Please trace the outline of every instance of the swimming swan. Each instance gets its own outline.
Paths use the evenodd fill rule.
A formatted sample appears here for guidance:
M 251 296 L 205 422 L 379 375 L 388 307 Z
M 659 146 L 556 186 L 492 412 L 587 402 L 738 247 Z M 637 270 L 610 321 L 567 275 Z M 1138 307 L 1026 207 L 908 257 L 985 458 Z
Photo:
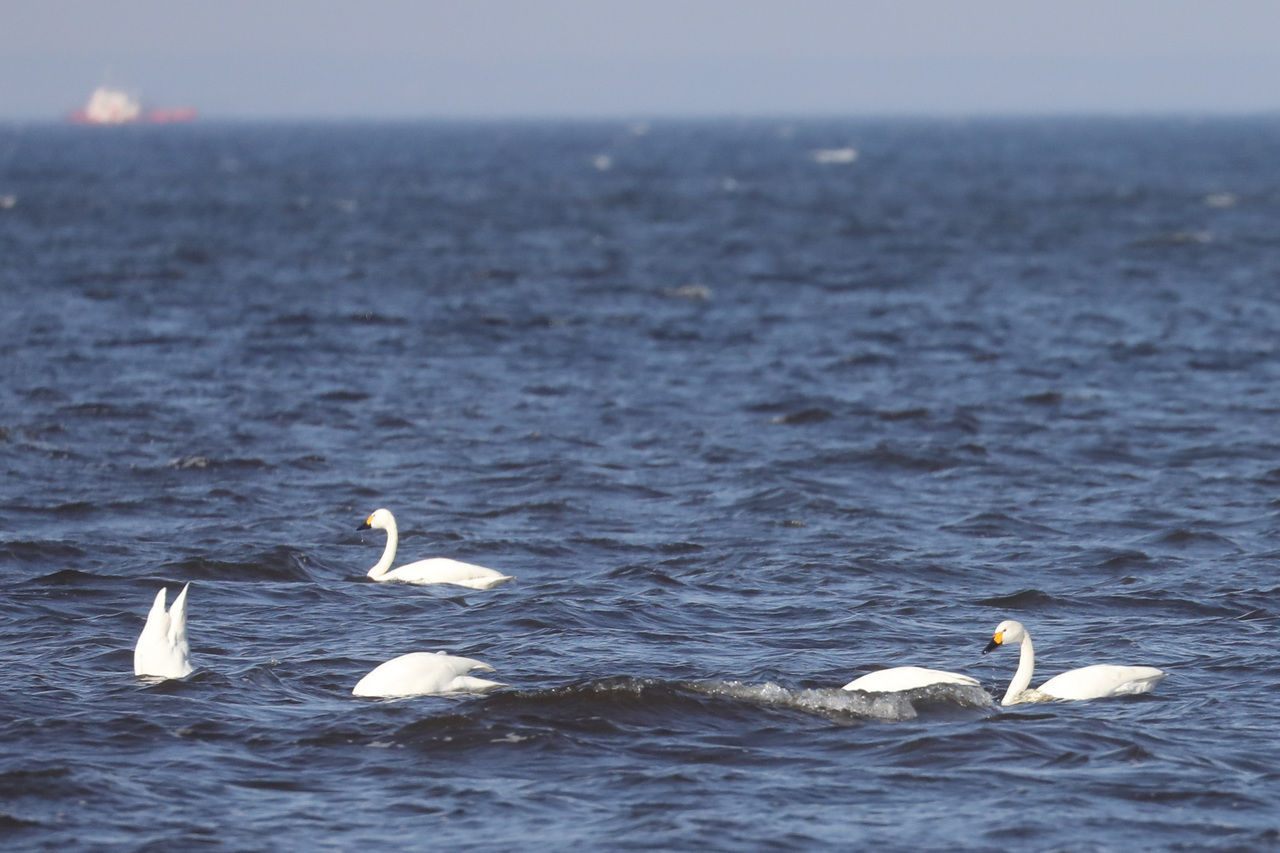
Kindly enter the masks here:
M 493 671 L 493 667 L 478 660 L 448 655 L 442 652 L 434 653 L 419 652 L 406 654 L 384 662 L 360 679 L 353 689 L 353 695 L 363 697 L 393 698 L 420 695 L 436 695 L 456 693 L 482 693 L 508 685 L 467 675 L 471 670 Z
M 970 686 L 980 686 L 976 679 L 962 674 L 914 666 L 899 666 L 872 672 L 855 679 L 842 687 L 843 690 L 851 691 L 856 690 L 866 692 L 895 692 L 912 690 L 938 684 L 952 684 Z
M 984 654 L 1002 645 L 1015 642 L 1020 643 L 1019 665 L 1002 701 L 1003 705 L 1052 700 L 1084 700 L 1149 692 L 1169 673 L 1154 667 L 1098 664 L 1070 670 L 1050 679 L 1035 689 L 1029 688 L 1034 668 L 1034 651 L 1031 639 L 1022 623 L 1007 619 L 997 626 L 992 639 L 984 649 Z
M 156 596 L 134 650 L 134 675 L 164 678 L 182 678 L 194 671 L 189 660 L 189 649 L 186 626 L 186 597 L 189 584 L 186 584 L 175 599 L 170 610 L 166 612 L 165 607 L 167 588 L 161 588 Z
M 398 532 L 394 516 L 386 508 L 379 508 L 357 530 L 374 529 L 383 529 L 387 531 L 387 542 L 381 559 L 367 573 L 368 577 L 377 582 L 401 582 L 413 584 L 451 584 L 476 589 L 487 589 L 514 578 L 492 569 L 443 557 L 430 558 L 408 564 L 389 570 L 395 558 L 398 542 Z

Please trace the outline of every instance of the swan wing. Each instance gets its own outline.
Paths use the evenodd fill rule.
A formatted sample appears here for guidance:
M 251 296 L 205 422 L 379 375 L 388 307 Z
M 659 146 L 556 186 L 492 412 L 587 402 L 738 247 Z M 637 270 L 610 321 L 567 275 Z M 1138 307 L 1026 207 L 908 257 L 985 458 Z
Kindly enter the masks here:
M 980 686 L 976 679 L 965 675 L 939 670 L 913 666 L 899 666 L 885 669 L 866 674 L 844 685 L 843 690 L 857 690 L 865 692 L 897 692 L 920 688 L 935 684 L 956 684 L 970 686 Z
M 1038 692 L 1056 699 L 1069 700 L 1084 700 L 1149 692 L 1168 674 L 1156 667 L 1099 664 L 1067 671 L 1050 679 L 1038 688 Z
M 451 584 L 476 589 L 486 589 L 514 578 L 489 568 L 449 558 L 435 557 L 414 562 L 396 568 L 390 571 L 381 579 L 416 584 Z

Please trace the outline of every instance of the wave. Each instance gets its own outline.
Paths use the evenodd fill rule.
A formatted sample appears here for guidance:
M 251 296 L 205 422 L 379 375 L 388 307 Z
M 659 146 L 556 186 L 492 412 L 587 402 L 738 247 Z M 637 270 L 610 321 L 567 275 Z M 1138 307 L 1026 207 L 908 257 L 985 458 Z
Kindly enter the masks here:
M 73 767 L 59 764 L 39 766 L 33 769 L 23 768 L 0 772 L 0 796 L 7 798 L 15 798 L 29 795 L 34 791 L 44 792 L 46 796 L 52 792 L 69 797 L 73 796 L 84 797 L 95 793 L 90 785 L 77 781 Z
M 404 317 L 396 315 L 381 314 L 376 312 L 367 311 L 349 314 L 345 319 L 362 325 L 379 326 L 400 326 L 407 325 L 409 321 Z
M 317 399 L 325 402 L 348 403 L 360 403 L 370 399 L 371 395 L 362 391 L 355 391 L 348 389 L 337 389 L 320 394 Z
M 66 405 L 56 409 L 59 415 L 75 418 L 118 420 L 149 419 L 153 416 L 154 410 L 150 407 L 143 405 L 126 406 L 104 401 L 90 401 L 88 402 Z
M 73 569 L 62 569 L 49 574 L 30 579 L 24 583 L 35 586 L 74 587 L 95 587 L 101 584 L 104 576 L 100 574 Z
M 1154 560 L 1152 556 L 1141 550 L 1128 549 L 1100 548 L 1093 551 L 1091 555 L 1091 560 L 1097 567 L 1114 571 L 1127 570 L 1133 568 L 1148 568 L 1154 565 Z
M 921 420 L 930 418 L 930 410 L 925 407 L 917 407 L 893 410 L 876 410 L 875 415 L 880 421 L 891 422 L 913 420 Z
M 28 563 L 44 563 L 78 559 L 82 559 L 87 555 L 84 550 L 65 541 L 51 541 L 13 540 L 0 542 L 0 562 L 14 561 Z
M 198 470 L 209 469 L 216 470 L 227 469 L 234 470 L 239 469 L 254 470 L 271 468 L 270 464 L 263 460 L 255 458 L 232 458 L 224 459 L 212 458 L 201 455 L 189 455 L 176 458 L 170 461 L 165 467 L 177 470 Z
M 573 510 L 573 502 L 567 498 L 551 500 L 534 501 L 512 504 L 477 513 L 478 518 L 499 518 L 504 516 L 528 514 L 535 517 L 558 516 Z
M 183 579 L 265 581 L 282 582 L 307 582 L 315 580 L 314 571 L 323 568 L 304 551 L 286 546 L 275 546 L 245 561 L 233 561 L 217 560 L 200 557 L 192 557 L 162 563 L 157 568 L 162 574 Z
M 878 469 L 903 469 L 911 471 L 923 471 L 932 473 L 965 465 L 966 460 L 955 455 L 950 447 L 921 445 L 908 449 L 893 442 L 883 441 L 870 450 L 860 454 L 859 463 Z
M 721 682 L 682 683 L 682 688 L 712 696 L 721 696 L 761 706 L 796 710 L 819 715 L 836 721 L 847 722 L 863 720 L 908 720 L 917 718 L 922 711 L 949 706 L 955 708 L 985 708 L 993 706 L 992 698 L 979 687 L 943 684 L 933 685 L 905 692 L 872 694 L 835 688 L 790 689 L 768 682 L 756 685 L 733 681 Z
M 1059 599 L 1039 589 L 1027 589 L 1005 596 L 998 596 L 977 600 L 976 604 L 981 606 L 1014 609 L 1030 609 L 1058 603 Z
M 171 347 L 185 346 L 191 344 L 192 338 L 169 335 L 155 335 L 141 334 L 133 337 L 125 336 L 105 339 L 94 343 L 95 348 L 121 348 L 150 346 Z
M 1180 550 L 1202 550 L 1235 552 L 1240 550 L 1238 544 L 1229 538 L 1208 530 L 1178 527 L 1147 537 L 1146 541 L 1156 544 L 1168 546 Z
M 448 712 L 431 714 L 400 727 L 390 737 L 391 745 L 458 744 L 479 740 L 492 741 L 496 733 L 514 723 L 531 737 L 544 730 L 560 735 L 620 734 L 634 730 L 670 730 L 682 724 L 704 728 L 707 718 L 719 724 L 745 723 L 759 726 L 761 713 L 799 713 L 846 725 L 872 721 L 907 721 L 924 714 L 990 709 L 995 703 L 979 686 L 937 685 L 903 693 L 871 694 L 834 688 L 789 688 L 770 682 L 759 684 L 720 680 L 677 681 L 619 676 L 578 682 L 550 689 L 501 691 L 482 697 L 427 697 L 383 703 L 393 705 L 410 702 L 450 703 Z M 331 735 L 349 741 L 351 730 L 345 725 Z
M 796 412 L 783 415 L 775 416 L 772 422 L 781 425 L 803 425 L 823 422 L 837 417 L 834 413 L 824 407 L 811 407 Z
M 40 822 L 18 817 L 5 812 L 0 812 L 0 829 L 15 830 L 40 827 L 45 826 Z
M 940 525 L 941 529 L 983 538 L 1016 538 L 1028 540 L 1043 539 L 1060 534 L 1059 530 L 1038 523 L 1021 520 L 999 512 L 981 512 L 966 518 L 959 522 Z

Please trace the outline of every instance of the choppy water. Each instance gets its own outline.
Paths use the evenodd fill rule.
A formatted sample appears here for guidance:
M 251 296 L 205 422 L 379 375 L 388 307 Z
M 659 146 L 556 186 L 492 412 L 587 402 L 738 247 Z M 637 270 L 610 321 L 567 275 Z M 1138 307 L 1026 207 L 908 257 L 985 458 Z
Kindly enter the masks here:
M 0 832 L 6 849 L 815 849 L 1257 849 L 1280 845 L 1277 559 L 1280 555 L 1280 239 L 1279 120 L 1137 121 L 221 126 L 104 129 L 11 126 L 0 131 Z M 1173 673 L 1153 695 L 1002 709 L 977 690 L 873 698 L 836 689 L 855 675 L 898 662 L 967 671 L 998 698 L 1015 666 L 1015 653 L 978 654 L 1001 618 L 1021 619 L 1036 637 L 1040 677 L 1090 662 L 1152 663 Z M 440 649 L 489 661 L 511 689 L 482 697 L 356 700 L 350 689 L 374 664 L 403 652 Z M 378 505 L 398 514 L 404 558 L 446 553 L 519 576 L 487 593 L 368 583 L 383 538 L 354 529 Z M 188 582 L 193 676 L 156 686 L 132 676 L 132 648 L 155 590 Z

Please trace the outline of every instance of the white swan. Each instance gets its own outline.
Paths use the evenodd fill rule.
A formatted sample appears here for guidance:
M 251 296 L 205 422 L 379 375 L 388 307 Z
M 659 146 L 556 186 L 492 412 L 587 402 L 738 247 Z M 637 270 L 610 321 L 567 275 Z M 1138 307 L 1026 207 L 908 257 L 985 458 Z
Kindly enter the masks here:
M 493 667 L 478 660 L 448 655 L 442 652 L 434 653 L 417 652 L 399 656 L 383 663 L 361 678 L 352 691 L 355 696 L 366 697 L 393 698 L 420 695 L 436 695 L 456 693 L 482 693 L 508 685 L 467 675 L 471 670 L 493 671 Z
M 186 584 L 175 599 L 170 610 L 166 612 L 165 607 L 167 588 L 161 588 L 156 596 L 134 650 L 134 675 L 164 678 L 182 678 L 194 671 L 190 663 L 186 624 L 186 597 L 189 584 Z
M 1050 679 L 1035 689 L 1029 688 L 1034 668 L 1034 651 L 1031 639 L 1022 623 L 1007 619 L 997 626 L 992 639 L 984 649 L 984 654 L 1002 645 L 1015 642 L 1020 643 L 1019 665 L 1002 701 L 1003 705 L 1052 700 L 1084 700 L 1149 692 L 1169 674 L 1155 667 L 1098 664 L 1070 670 Z
M 851 691 L 856 690 L 870 693 L 907 691 L 937 684 L 952 684 L 968 686 L 980 686 L 976 679 L 962 674 L 914 666 L 899 666 L 872 672 L 855 679 L 842 687 L 843 690 Z
M 391 569 L 396 553 L 398 542 L 398 531 L 394 517 L 388 509 L 381 508 L 374 511 L 358 529 L 382 529 L 387 531 L 387 541 L 382 557 L 367 573 L 368 577 L 379 582 L 401 582 L 413 584 L 451 584 L 476 589 L 487 589 L 514 578 L 489 568 L 443 557 L 429 558 Z

